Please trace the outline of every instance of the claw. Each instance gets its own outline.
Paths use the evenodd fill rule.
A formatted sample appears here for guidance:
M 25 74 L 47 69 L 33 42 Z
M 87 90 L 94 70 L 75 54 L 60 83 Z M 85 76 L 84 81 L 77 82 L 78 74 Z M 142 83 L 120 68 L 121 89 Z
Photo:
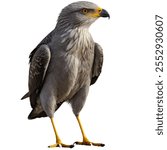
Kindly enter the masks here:
M 94 146 L 104 147 L 106 145 L 102 143 L 92 143 L 93 147 Z

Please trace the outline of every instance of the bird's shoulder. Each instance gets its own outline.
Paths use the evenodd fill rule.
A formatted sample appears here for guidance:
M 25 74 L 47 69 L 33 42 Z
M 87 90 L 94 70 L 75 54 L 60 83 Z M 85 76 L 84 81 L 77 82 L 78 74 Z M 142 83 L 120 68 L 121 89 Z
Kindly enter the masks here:
M 29 56 L 29 60 L 30 64 L 34 55 L 40 47 L 42 45 L 48 45 L 50 43 L 55 32 L 55 30 L 52 30 L 42 41 L 38 44 L 30 54 Z

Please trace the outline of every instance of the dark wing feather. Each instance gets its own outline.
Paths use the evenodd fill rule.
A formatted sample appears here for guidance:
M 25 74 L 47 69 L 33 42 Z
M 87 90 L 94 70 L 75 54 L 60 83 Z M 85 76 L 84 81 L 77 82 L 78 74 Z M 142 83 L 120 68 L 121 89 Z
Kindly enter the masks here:
M 35 107 L 37 98 L 42 87 L 45 76 L 50 60 L 51 55 L 49 47 L 46 45 L 41 45 L 36 51 L 33 55 L 30 63 L 29 76 L 29 91 L 28 96 L 30 96 L 30 102 L 33 109 Z
M 94 56 L 94 60 L 92 69 L 92 73 L 91 84 L 89 85 L 93 85 L 97 80 L 101 72 L 103 63 L 103 50 L 99 44 L 97 43 L 95 43 Z
M 28 61 L 31 63 L 33 57 L 36 52 L 40 47 L 42 45 L 46 44 L 47 46 L 48 42 L 49 44 L 54 34 L 54 31 L 56 30 L 51 31 L 43 40 L 42 40 L 30 54 L 29 57 L 30 60 Z M 28 97 L 30 97 L 30 93 L 29 92 L 25 94 L 21 99 L 22 100 Z

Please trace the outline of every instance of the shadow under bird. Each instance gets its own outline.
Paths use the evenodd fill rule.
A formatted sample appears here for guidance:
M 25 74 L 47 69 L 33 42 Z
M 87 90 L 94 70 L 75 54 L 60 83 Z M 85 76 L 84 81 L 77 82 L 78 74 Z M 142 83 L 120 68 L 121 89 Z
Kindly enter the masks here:
M 84 145 L 105 146 L 101 143 L 96 143 L 89 141 L 83 129 L 79 116 L 79 114 L 85 103 L 87 95 L 88 95 L 89 87 L 96 82 L 101 72 L 103 61 L 103 51 L 100 45 L 94 42 L 93 38 L 89 32 L 89 28 L 91 24 L 101 17 L 110 17 L 107 11 L 99 7 L 95 4 L 91 2 L 83 1 L 79 1 L 70 4 L 63 9 L 60 14 L 58 18 L 57 24 L 53 31 L 48 34 L 37 46 L 30 54 L 29 83 L 28 81 L 29 88 L 29 92 L 22 97 L 22 99 L 29 97 L 32 110 L 27 119 L 33 119 L 43 117 L 49 117 L 51 121 L 54 131 L 56 138 L 56 143 L 49 146 L 50 148 L 55 147 L 66 147 L 72 148 L 75 144 Z M 82 134 L 83 140 L 82 142 L 78 142 L 78 141 L 73 144 L 69 145 L 63 143 L 58 135 L 54 122 L 54 114 L 56 110 L 60 107 L 63 102 L 67 102 L 71 105 L 73 112 L 76 117 L 78 123 Z

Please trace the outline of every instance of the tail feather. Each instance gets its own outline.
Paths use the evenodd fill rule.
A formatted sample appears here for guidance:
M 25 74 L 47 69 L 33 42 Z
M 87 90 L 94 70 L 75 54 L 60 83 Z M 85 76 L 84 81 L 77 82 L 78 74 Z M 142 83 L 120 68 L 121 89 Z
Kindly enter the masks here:
M 46 112 L 42 109 L 41 105 L 36 105 L 36 106 L 30 113 L 28 117 L 29 120 L 35 119 L 36 118 L 47 117 L 47 116 Z M 55 110 L 55 111 L 64 103 L 62 102 L 58 104 L 57 105 L 57 106 Z
M 37 114 L 37 112 L 34 108 L 29 115 L 28 118 L 30 120 L 37 118 L 46 117 L 47 117 L 47 114 L 43 111 L 39 113 L 39 111 Z
M 29 92 L 25 94 L 21 99 L 22 100 L 29 97 L 30 96 Z
M 42 107 L 38 98 L 37 102 L 30 113 L 28 117 L 28 119 L 33 119 L 42 117 L 46 117 L 47 116 Z

